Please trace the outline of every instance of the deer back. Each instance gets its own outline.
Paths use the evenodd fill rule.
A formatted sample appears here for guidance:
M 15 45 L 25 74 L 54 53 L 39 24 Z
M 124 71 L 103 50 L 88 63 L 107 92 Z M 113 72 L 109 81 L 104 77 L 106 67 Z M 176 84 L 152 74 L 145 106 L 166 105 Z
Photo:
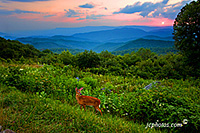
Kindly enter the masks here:
M 100 100 L 97 98 L 89 96 L 78 96 L 78 103 L 82 105 L 86 105 L 95 106 L 99 106 L 100 104 Z
M 80 92 L 82 89 L 83 88 L 79 89 L 76 88 L 75 91 L 76 89 L 76 97 L 77 101 L 80 105 L 84 105 L 99 106 L 100 104 L 100 100 L 97 98 L 89 96 L 80 96 L 81 93 Z

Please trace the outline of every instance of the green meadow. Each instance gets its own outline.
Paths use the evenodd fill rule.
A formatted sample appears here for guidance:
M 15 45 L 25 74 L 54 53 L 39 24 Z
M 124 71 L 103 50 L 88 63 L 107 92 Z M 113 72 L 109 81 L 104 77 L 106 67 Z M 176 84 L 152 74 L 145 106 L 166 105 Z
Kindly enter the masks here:
M 17 64 L 13 65 L 9 64 L 5 64 L 0 66 L 0 120 L 0 124 L 4 130 L 6 129 L 10 129 L 16 132 L 197 132 L 199 129 L 199 119 L 200 105 L 199 90 L 200 84 L 199 79 L 165 79 L 159 80 L 161 84 L 153 84 L 151 88 L 147 90 L 143 88 L 156 80 L 150 79 L 144 79 L 140 77 L 128 76 L 118 76 L 110 74 L 95 74 L 86 69 L 84 71 L 70 65 L 62 67 L 51 65 L 29 65 Z M 99 113 L 95 114 L 94 108 L 87 107 L 87 111 L 81 110 L 75 98 L 75 87 L 79 88 L 83 87 L 82 94 L 99 98 L 101 101 L 100 109 L 102 110 L 103 116 Z M 188 121 L 182 121 L 186 119 Z

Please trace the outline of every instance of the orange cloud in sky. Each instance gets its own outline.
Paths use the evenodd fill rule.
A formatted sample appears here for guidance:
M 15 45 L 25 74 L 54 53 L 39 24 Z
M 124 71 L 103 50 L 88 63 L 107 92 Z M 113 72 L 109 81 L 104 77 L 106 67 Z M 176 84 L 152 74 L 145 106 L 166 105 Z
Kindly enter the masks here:
M 191 0 L 184 1 L 182 0 L 145 0 L 141 1 L 137 0 L 100 0 L 102 1 L 96 0 L 61 0 L 48 0 L 44 1 L 36 0 L 29 0 L 35 2 L 19 2 L 24 0 L 9 0 L 6 2 L 0 1 L 0 19 L 6 16 L 15 19 L 23 19 L 24 23 L 28 20 L 46 22 L 48 26 L 48 22 L 56 22 L 56 24 L 60 23 L 67 26 L 72 25 L 78 27 L 82 26 L 99 25 L 108 25 L 112 26 L 121 25 L 137 25 L 160 26 L 172 26 L 175 17 L 178 12 L 183 7 L 185 3 L 189 3 Z M 57 25 L 54 26 L 57 27 Z

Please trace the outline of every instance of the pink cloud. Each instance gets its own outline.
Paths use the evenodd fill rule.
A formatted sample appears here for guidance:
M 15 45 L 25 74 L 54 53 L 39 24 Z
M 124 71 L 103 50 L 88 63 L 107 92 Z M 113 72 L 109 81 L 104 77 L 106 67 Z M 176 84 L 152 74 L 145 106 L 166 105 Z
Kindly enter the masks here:
M 9 19 L 14 22 L 15 19 L 23 23 L 27 23 L 27 28 L 30 29 L 29 23 L 36 23 L 38 28 L 42 28 L 43 25 L 38 25 L 41 23 L 52 24 L 51 22 L 55 23 L 54 27 L 61 25 L 72 25 L 76 27 L 83 26 L 92 26 L 108 25 L 112 26 L 123 25 L 137 25 L 160 26 L 172 26 L 177 13 L 179 12 L 181 8 L 185 3 L 189 3 L 189 0 L 156 0 L 152 1 L 148 0 L 144 0 L 139 2 L 132 0 L 121 1 L 111 0 L 100 0 L 102 1 L 94 0 L 92 2 L 88 0 L 84 1 L 80 0 L 31 0 L 36 2 L 15 2 L 20 0 L 10 0 L 10 2 L 0 2 L 1 5 L 0 10 L 0 19 L 2 22 L 4 17 L 9 18 L 8 20 L 4 20 L 4 23 L 10 23 Z M 16 23 L 15 27 L 19 29 L 21 28 Z
M 142 16 L 141 16 L 136 13 L 134 14 L 116 14 L 105 16 L 104 19 L 108 19 L 120 21 L 129 21 L 136 20 L 142 18 Z
M 140 25 L 155 26 L 172 26 L 174 21 L 175 20 L 173 20 L 166 18 L 142 18 L 140 19 L 135 21 L 129 22 L 125 22 L 122 24 L 127 25 Z

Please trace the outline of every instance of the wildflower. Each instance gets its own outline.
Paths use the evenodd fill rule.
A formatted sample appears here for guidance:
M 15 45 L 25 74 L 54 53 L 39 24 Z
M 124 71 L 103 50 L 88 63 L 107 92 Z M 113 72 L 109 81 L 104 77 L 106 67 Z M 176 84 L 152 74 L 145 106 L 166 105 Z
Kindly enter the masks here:
M 185 118 L 183 121 L 183 124 L 187 124 L 188 122 L 187 118 L 186 120 Z
M 21 72 L 23 69 L 20 69 Z
M 101 89 L 101 90 L 105 90 L 105 87 Z
M 76 78 L 79 83 L 79 77 L 76 77 Z
M 110 112 L 108 109 L 107 112 Z
M 128 115 L 128 113 L 125 114 Z

